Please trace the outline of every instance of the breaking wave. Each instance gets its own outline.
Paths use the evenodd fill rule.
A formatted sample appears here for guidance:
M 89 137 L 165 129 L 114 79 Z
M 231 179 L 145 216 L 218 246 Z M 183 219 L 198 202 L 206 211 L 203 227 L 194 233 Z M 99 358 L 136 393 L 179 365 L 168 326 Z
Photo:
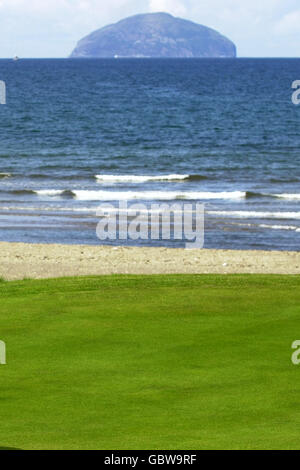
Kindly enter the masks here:
M 300 212 L 274 212 L 252 211 L 208 211 L 207 214 L 218 216 L 226 217 L 241 218 L 253 218 L 260 219 L 258 218 L 267 219 L 300 219 Z
M 173 182 L 180 181 L 194 181 L 204 179 L 207 177 L 200 175 L 177 174 L 163 175 L 150 176 L 142 175 L 110 175 L 104 174 L 102 175 L 95 175 L 96 179 L 101 182 L 122 183 L 140 183 L 158 181 L 175 181 Z

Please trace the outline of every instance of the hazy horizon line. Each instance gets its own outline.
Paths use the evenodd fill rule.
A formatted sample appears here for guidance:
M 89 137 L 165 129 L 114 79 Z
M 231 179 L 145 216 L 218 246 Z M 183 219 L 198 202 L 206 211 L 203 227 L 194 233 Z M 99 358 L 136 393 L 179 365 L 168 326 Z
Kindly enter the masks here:
M 228 57 L 133 57 L 117 57 L 119 58 L 111 57 L 64 57 L 26 57 L 16 56 L 21 60 L 72 60 L 76 61 L 81 60 L 112 60 L 116 61 L 121 60 L 181 60 L 227 60 L 252 59 L 260 59 L 264 60 L 269 59 L 300 59 L 300 55 L 298 56 L 250 56 Z M 15 56 L 10 56 L 8 57 L 0 57 L 0 60 L 13 60 Z

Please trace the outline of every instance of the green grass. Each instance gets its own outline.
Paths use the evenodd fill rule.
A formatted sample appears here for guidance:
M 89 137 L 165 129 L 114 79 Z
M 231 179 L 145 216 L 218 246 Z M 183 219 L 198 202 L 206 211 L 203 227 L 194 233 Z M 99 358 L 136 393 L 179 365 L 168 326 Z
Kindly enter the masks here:
M 300 449 L 300 368 L 291 363 L 291 343 L 300 337 L 300 277 L 294 276 L 185 276 L 119 276 L 0 283 L 0 339 L 7 343 L 7 366 L 0 366 L 0 448 L 45 449 L 191 449 Z

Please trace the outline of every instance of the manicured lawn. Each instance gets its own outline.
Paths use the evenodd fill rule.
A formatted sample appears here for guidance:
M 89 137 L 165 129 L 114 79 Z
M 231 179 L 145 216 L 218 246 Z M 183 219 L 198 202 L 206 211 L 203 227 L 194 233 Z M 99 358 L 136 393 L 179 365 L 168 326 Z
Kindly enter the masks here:
M 28 449 L 191 449 L 300 449 L 300 367 L 291 363 L 291 343 L 300 337 L 300 277 L 268 276 L 117 276 L 0 283 L 0 339 L 7 344 L 7 366 L 0 365 L 0 447 Z

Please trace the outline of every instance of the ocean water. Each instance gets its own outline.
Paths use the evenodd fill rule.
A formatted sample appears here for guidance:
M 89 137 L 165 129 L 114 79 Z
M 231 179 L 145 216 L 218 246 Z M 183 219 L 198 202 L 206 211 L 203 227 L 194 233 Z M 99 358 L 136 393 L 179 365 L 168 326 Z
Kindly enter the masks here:
M 96 208 L 102 203 L 122 200 L 149 205 L 155 202 L 205 202 L 205 248 L 300 250 L 300 108 L 291 104 L 292 82 L 300 77 L 300 60 L 273 59 L 123 60 L 0 60 L 0 79 L 5 80 L 7 88 L 7 106 L 0 106 L 0 240 L 43 243 L 122 244 L 162 245 L 175 247 L 184 246 L 180 240 L 101 242 L 96 235 Z

